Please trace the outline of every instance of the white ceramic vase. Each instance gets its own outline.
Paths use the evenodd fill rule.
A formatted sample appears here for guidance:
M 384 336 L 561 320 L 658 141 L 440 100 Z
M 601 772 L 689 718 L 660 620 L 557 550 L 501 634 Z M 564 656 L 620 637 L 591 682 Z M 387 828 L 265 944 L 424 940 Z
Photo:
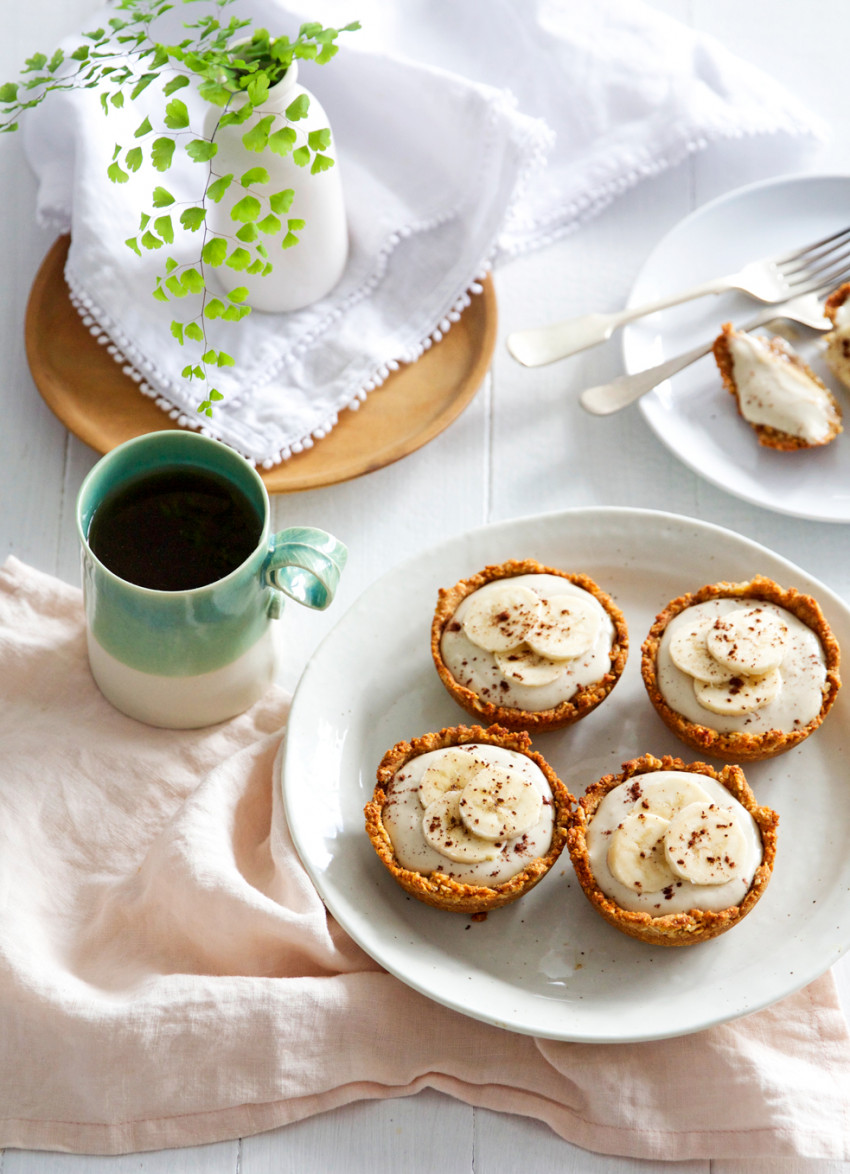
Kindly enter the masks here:
M 269 184 L 250 188 L 255 196 L 293 189 L 295 194 L 290 210 L 281 216 L 282 228 L 278 234 L 259 236 L 268 251 L 274 270 L 265 276 L 236 271 L 232 283 L 249 288 L 248 302 L 254 310 L 277 312 L 298 310 L 321 299 L 339 282 L 348 256 L 348 236 L 342 184 L 333 139 L 329 150 L 335 164 L 327 170 L 312 174 L 309 166 L 300 167 L 293 161 L 291 152 L 283 157 L 267 149 L 259 153 L 245 148 L 242 137 L 268 115 L 275 115 L 269 134 L 289 125 L 297 136 L 293 150 L 307 143 L 309 132 L 330 126 L 326 115 L 318 100 L 297 82 L 297 63 L 292 63 L 283 79 L 269 90 L 267 98 L 242 125 L 221 126 L 214 135 L 218 148 L 213 167 L 218 175 L 232 173 L 237 179 L 253 167 L 262 166 L 271 174 Z M 231 217 L 231 210 L 247 191 L 234 181 L 218 204 L 208 205 L 207 222 L 212 231 L 232 239 L 242 224 Z M 307 116 L 289 124 L 284 111 L 302 93 L 310 99 Z M 296 231 L 300 243 L 286 249 L 281 247 L 290 219 L 304 220 L 304 228 Z M 222 111 L 211 107 L 206 116 L 206 130 L 209 136 Z M 218 273 L 230 273 L 223 266 Z

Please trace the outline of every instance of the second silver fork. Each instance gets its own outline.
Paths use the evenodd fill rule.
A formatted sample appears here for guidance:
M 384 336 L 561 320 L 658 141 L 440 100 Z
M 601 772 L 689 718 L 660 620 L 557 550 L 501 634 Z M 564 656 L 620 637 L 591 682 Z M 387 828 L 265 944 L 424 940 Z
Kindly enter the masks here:
M 621 376 L 606 384 L 587 389 L 580 395 L 580 402 L 587 411 L 595 415 L 609 415 L 624 408 L 710 352 L 713 346 L 714 339 L 709 343 L 698 346 L 691 350 L 646 370 Z M 781 304 L 768 307 L 740 329 L 747 332 L 777 320 L 793 321 L 822 332 L 830 329 L 831 323 L 824 315 L 824 301 L 828 294 L 850 276 L 850 265 L 833 274 L 827 282 L 807 287 L 807 291 Z

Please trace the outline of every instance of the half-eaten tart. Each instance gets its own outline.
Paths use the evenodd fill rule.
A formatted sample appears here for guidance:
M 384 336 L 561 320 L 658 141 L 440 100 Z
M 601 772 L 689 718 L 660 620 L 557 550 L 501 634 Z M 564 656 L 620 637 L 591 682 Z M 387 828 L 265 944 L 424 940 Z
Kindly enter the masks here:
M 831 293 L 825 302 L 824 314 L 832 324 L 832 329 L 825 337 L 826 348 L 824 354 L 825 361 L 834 375 L 844 385 L 850 388 L 850 283 L 844 283 Z
M 621 773 L 603 776 L 581 798 L 568 835 L 568 848 L 579 882 L 597 913 L 623 933 L 654 945 L 683 946 L 713 938 L 733 927 L 752 910 L 768 884 L 775 859 L 778 817 L 771 809 L 758 805 L 739 765 L 727 765 L 719 771 L 701 761 L 688 764 L 677 758 L 646 755 L 625 763 Z
M 713 352 L 725 387 L 735 398 L 739 413 L 754 430 L 761 445 L 782 451 L 790 451 L 821 446 L 830 442 L 842 431 L 841 410 L 833 395 L 786 341 L 779 337 L 768 339 L 736 330 L 727 322 L 713 345 Z
M 817 600 L 792 588 L 783 588 L 767 577 L 757 576 L 746 582 L 719 582 L 673 599 L 657 616 L 642 646 L 641 672 L 649 698 L 665 724 L 692 749 L 732 762 L 766 759 L 790 750 L 818 729 L 835 700 L 840 686 L 840 651 Z
M 426 904 L 449 911 L 481 915 L 518 899 L 537 884 L 557 860 L 565 844 L 568 824 L 575 801 L 548 763 L 530 748 L 530 736 L 498 727 L 459 726 L 398 743 L 386 752 L 379 766 L 373 798 L 365 807 L 366 830 L 380 860 L 403 889 Z
M 622 674 L 629 648 L 626 621 L 613 600 L 586 575 L 548 567 L 533 560 L 516 560 L 489 567 L 447 589 L 440 589 L 431 635 L 432 656 L 441 680 L 454 699 L 473 716 L 513 729 L 527 729 L 533 732 L 557 729 L 583 718 L 606 698 Z

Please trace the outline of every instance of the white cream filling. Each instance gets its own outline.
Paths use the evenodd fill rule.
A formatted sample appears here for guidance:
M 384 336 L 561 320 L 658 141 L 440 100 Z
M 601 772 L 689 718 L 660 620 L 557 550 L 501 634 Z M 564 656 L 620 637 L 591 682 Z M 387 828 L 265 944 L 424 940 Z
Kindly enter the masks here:
M 441 641 L 441 653 L 445 664 L 456 681 L 474 692 L 485 701 L 496 705 L 532 712 L 548 710 L 572 698 L 580 688 L 597 682 L 610 670 L 612 645 L 615 637 L 614 624 L 607 612 L 593 595 L 563 577 L 545 574 L 531 574 L 511 578 L 511 584 L 527 587 L 543 600 L 564 595 L 579 596 L 599 612 L 599 630 L 593 645 L 586 653 L 562 662 L 556 679 L 539 686 L 530 686 L 505 676 L 498 665 L 494 653 L 478 647 L 470 640 L 461 627 L 473 593 L 461 602 L 453 618 L 446 626 Z
M 438 871 L 462 883 L 493 887 L 505 882 L 528 866 L 531 861 L 546 854 L 551 846 L 555 811 L 553 797 L 546 777 L 535 763 L 526 756 L 499 746 L 470 743 L 450 750 L 467 753 L 484 767 L 497 766 L 515 772 L 532 784 L 542 796 L 541 812 L 536 824 L 526 832 L 497 843 L 495 859 L 472 863 L 462 863 L 451 860 L 426 843 L 423 833 L 424 810 L 419 793 L 419 784 L 426 769 L 446 755 L 446 750 L 436 750 L 414 757 L 394 775 L 387 788 L 387 800 L 382 813 L 382 820 L 392 843 L 395 854 L 402 867 L 426 875 Z
M 757 734 L 774 728 L 790 734 L 808 723 L 821 711 L 826 679 L 826 658 L 818 637 L 808 626 L 787 610 L 769 603 L 759 603 L 759 607 L 776 614 L 787 627 L 786 650 L 778 670 L 781 676 L 781 686 L 771 701 L 744 715 L 719 714 L 699 704 L 694 678 L 673 664 L 669 650 L 670 642 L 680 629 L 685 629 L 701 616 L 717 617 L 754 604 L 752 600 L 721 598 L 704 602 L 681 612 L 669 622 L 662 637 L 657 655 L 656 674 L 659 691 L 671 709 L 690 721 L 724 733 L 739 731 Z
M 835 411 L 830 395 L 794 363 L 770 351 L 762 339 L 743 333 L 732 333 L 727 337 L 742 416 L 751 424 L 766 425 L 810 443 L 819 443 L 829 435 L 835 420 Z
M 586 839 L 592 872 L 601 891 L 623 909 L 658 916 L 699 910 L 716 912 L 740 904 L 752 884 L 755 873 L 763 858 L 763 848 L 759 829 L 750 813 L 715 779 L 689 772 L 652 772 L 635 776 L 611 790 L 601 802 L 588 826 Z M 680 878 L 672 878 L 670 885 L 658 891 L 641 893 L 617 880 L 612 874 L 608 864 L 608 853 L 612 837 L 630 812 L 640 807 L 642 785 L 666 774 L 685 773 L 707 791 L 714 804 L 733 811 L 746 840 L 746 850 L 742 859 L 735 862 L 735 876 L 724 884 L 698 885 Z

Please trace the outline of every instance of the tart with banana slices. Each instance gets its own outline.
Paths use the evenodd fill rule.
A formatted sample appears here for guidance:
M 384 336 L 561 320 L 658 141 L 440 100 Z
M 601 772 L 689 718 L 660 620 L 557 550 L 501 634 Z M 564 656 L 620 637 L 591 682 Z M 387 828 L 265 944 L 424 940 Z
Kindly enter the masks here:
M 648 696 L 664 723 L 690 747 L 732 763 L 770 758 L 793 748 L 818 729 L 835 700 L 840 686 L 840 650 L 820 607 L 813 598 L 759 575 L 746 582 L 720 582 L 676 598 L 657 616 L 643 645 L 641 670 Z
M 493 726 L 489 728 L 459 726 L 398 743 L 385 754 L 379 766 L 373 798 L 365 807 L 366 830 L 380 860 L 403 889 L 424 903 L 446 910 L 468 914 L 484 914 L 519 898 L 537 884 L 557 860 L 565 844 L 569 819 L 575 801 L 556 774 L 540 755 L 530 749 L 529 735 Z
M 567 836 L 570 855 L 583 890 L 597 912 L 620 931 L 654 945 L 683 946 L 713 938 L 733 927 L 752 910 L 768 884 L 775 859 L 778 817 L 771 809 L 758 805 L 739 765 L 728 765 L 719 771 L 702 762 L 688 764 L 677 758 L 646 755 L 625 763 L 621 774 L 604 776 L 583 795 Z
M 526 729 L 534 732 L 561 728 L 587 715 L 608 696 L 622 673 L 627 658 L 628 634 L 624 617 L 611 598 L 586 575 L 547 567 L 531 559 L 485 567 L 480 573 L 440 591 L 431 634 L 432 655 L 441 680 L 454 699 L 471 714 L 510 729 Z
M 735 329 L 727 322 L 713 345 L 713 352 L 725 387 L 735 397 L 740 415 L 752 426 L 761 445 L 782 451 L 790 451 L 821 446 L 830 442 L 842 431 L 841 410 L 833 395 L 786 341 L 778 336 L 770 340 Z

